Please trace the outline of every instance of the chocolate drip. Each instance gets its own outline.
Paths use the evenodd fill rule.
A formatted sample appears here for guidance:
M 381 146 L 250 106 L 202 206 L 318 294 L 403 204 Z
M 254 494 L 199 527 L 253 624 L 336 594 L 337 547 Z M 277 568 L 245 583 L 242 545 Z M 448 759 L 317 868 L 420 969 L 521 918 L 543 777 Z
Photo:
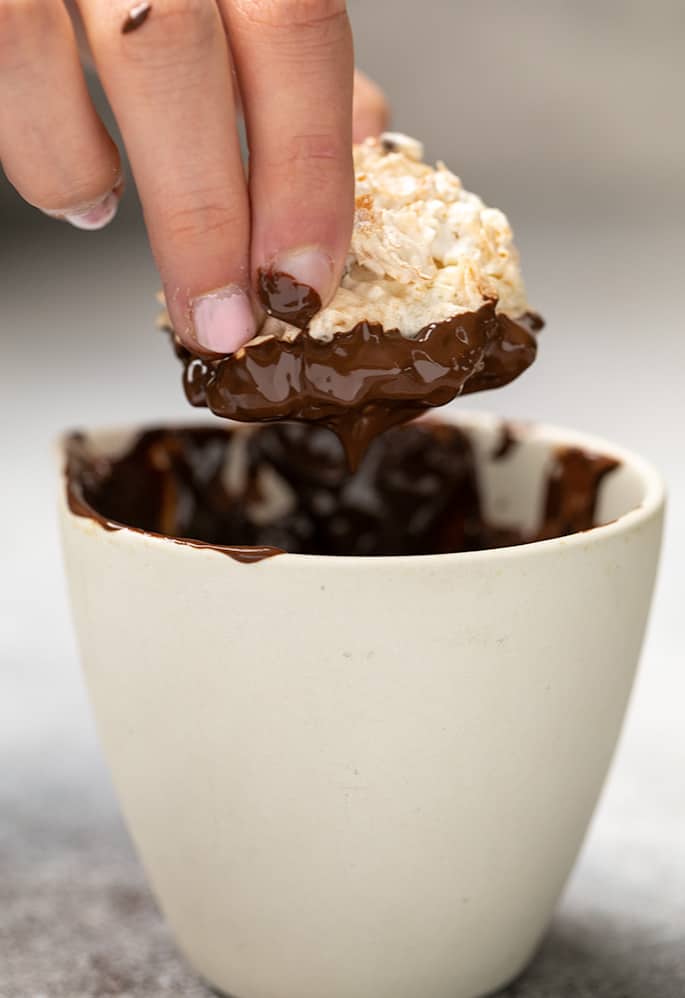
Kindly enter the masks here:
M 289 274 L 283 272 L 270 270 L 260 270 L 258 277 L 258 291 L 260 300 L 268 314 L 302 330 L 307 328 L 314 317 L 321 309 L 322 303 L 319 295 L 313 288 L 299 282 Z
M 546 500 L 541 525 L 531 533 L 491 524 L 483 514 L 473 449 L 467 435 L 452 425 L 428 422 L 394 429 L 372 443 L 354 474 L 349 471 L 340 442 L 324 428 L 294 424 L 257 428 L 152 430 L 142 434 L 123 457 L 111 460 L 91 455 L 83 437 L 74 434 L 68 445 L 67 496 L 72 513 L 93 518 L 107 529 L 131 528 L 197 547 L 209 547 L 244 562 L 256 562 L 283 552 L 344 556 L 416 555 L 481 550 L 564 536 L 593 526 L 600 483 L 617 464 L 616 460 L 570 448 L 555 453 L 546 488 Z
M 466 313 L 426 327 L 412 340 L 393 330 L 384 330 L 380 325 L 363 322 L 347 332 L 338 333 L 328 344 L 314 339 L 305 332 L 290 341 L 269 338 L 248 346 L 229 357 L 215 360 L 200 358 L 176 343 L 177 353 L 184 365 L 184 386 L 188 400 L 195 406 L 206 406 L 219 416 L 244 421 L 270 422 L 282 419 L 317 423 L 331 429 L 342 439 L 351 469 L 357 467 L 370 441 L 388 428 L 409 421 L 428 408 L 444 405 L 460 394 L 505 385 L 524 371 L 534 361 L 537 345 L 533 332 L 538 319 L 531 315 L 515 321 L 496 312 L 491 301 L 476 312 Z

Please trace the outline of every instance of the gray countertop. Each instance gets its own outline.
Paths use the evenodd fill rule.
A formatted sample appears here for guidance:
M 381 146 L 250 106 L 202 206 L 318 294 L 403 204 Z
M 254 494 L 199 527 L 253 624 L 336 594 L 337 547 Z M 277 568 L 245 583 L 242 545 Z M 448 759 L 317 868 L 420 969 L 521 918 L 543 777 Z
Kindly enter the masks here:
M 47 765 L 36 757 L 10 792 L 4 786 L 1 800 L 2 814 L 11 816 L 11 829 L 2 835 L 3 878 L 0 887 L 0 998 L 166 998 L 170 995 L 197 998 L 210 995 L 179 956 L 151 898 L 108 793 L 107 777 L 98 764 L 76 765 L 72 757 L 68 778 L 46 778 Z M 673 801 L 665 794 L 652 795 L 647 814 L 637 799 L 651 781 L 644 765 L 641 780 L 634 779 L 635 767 L 627 765 L 626 747 L 602 814 L 548 936 L 530 970 L 504 993 L 512 998 L 679 998 L 685 994 L 685 892 L 683 888 L 683 821 L 674 822 Z M 633 784 L 636 797 L 621 802 L 621 790 Z

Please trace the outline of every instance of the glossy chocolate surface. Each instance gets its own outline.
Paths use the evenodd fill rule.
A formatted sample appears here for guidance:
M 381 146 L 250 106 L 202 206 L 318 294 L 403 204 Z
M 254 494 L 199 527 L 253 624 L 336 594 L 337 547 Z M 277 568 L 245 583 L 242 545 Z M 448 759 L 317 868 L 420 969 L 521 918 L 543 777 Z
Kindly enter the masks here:
M 535 333 L 542 323 L 533 313 L 515 321 L 495 311 L 495 303 L 489 302 L 476 312 L 462 314 L 426 327 L 412 340 L 401 335 L 399 331 L 364 322 L 324 343 L 303 332 L 292 341 L 269 338 L 248 346 L 231 356 L 214 360 L 198 357 L 176 342 L 176 352 L 184 366 L 184 389 L 193 406 L 206 406 L 217 415 L 241 421 L 271 422 L 289 420 L 315 423 L 333 430 L 343 443 L 351 467 L 355 469 L 372 439 L 391 427 L 408 421 L 427 409 L 443 405 L 461 394 L 503 386 L 519 376 L 535 360 L 537 345 Z
M 268 314 L 302 330 L 306 329 L 316 314 L 320 311 L 322 303 L 319 294 L 308 285 L 300 283 L 287 273 L 271 270 L 260 270 L 258 277 L 258 289 L 260 301 Z

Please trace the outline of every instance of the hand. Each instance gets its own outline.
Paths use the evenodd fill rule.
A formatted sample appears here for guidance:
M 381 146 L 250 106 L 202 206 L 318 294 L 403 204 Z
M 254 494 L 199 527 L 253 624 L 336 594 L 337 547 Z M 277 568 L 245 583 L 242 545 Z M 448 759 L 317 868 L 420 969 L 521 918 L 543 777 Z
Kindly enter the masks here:
M 256 331 L 254 292 L 260 273 L 282 272 L 315 290 L 325 305 L 339 282 L 351 234 L 354 180 L 351 159 L 353 120 L 353 51 L 345 0 L 150 0 L 78 0 L 79 12 L 96 67 L 121 130 L 143 204 L 150 241 L 161 274 L 171 318 L 179 337 L 195 350 L 230 353 L 251 338 Z M 81 66 L 75 29 L 63 0 L 0 0 L 0 158 L 10 180 L 28 202 L 83 229 L 99 229 L 114 218 L 122 191 L 120 156 L 90 100 Z M 383 129 L 387 110 L 379 89 L 359 73 L 354 100 L 356 140 Z M 241 162 L 236 106 L 244 108 L 250 154 L 249 179 Z M 122 31 L 131 22 L 140 22 L 136 30 Z

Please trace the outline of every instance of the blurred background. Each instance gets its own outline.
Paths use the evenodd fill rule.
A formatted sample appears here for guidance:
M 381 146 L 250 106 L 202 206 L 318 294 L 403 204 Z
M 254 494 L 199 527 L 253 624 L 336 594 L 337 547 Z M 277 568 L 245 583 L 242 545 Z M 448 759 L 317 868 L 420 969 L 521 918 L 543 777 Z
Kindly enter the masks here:
M 550 940 L 517 995 L 681 996 L 685 991 L 685 670 L 682 621 L 685 545 L 685 333 L 683 319 L 685 204 L 685 6 L 678 0 L 488 0 L 351 0 L 359 64 L 386 88 L 394 109 L 394 127 L 424 139 L 430 159 L 443 158 L 469 187 L 509 214 L 520 246 L 531 302 L 548 319 L 536 366 L 512 387 L 456 404 L 587 429 L 641 452 L 663 470 L 671 493 L 670 514 L 660 581 L 640 678 L 612 778 Z M 26 207 L 0 177 L 1 484 L 0 504 L 0 998 L 109 995 L 196 994 L 150 904 L 121 826 L 85 699 L 64 588 L 55 518 L 54 437 L 68 426 L 200 418 L 183 401 L 177 364 L 154 326 L 156 279 L 132 182 L 116 222 L 102 233 L 79 233 Z M 127 960 L 152 974 L 146 986 L 120 976 Z

